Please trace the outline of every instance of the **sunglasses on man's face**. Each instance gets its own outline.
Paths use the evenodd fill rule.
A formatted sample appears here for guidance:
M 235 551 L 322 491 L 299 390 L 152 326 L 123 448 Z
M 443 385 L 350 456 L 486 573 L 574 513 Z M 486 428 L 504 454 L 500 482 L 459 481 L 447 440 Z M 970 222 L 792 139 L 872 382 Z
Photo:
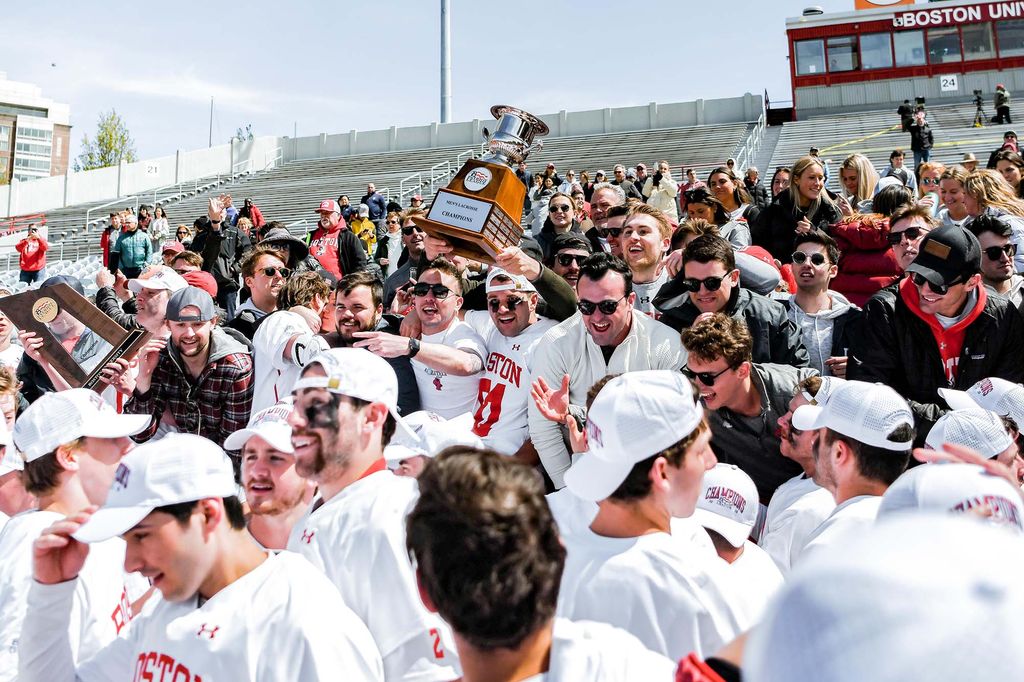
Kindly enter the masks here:
M 728 367 L 716 373 L 710 372 L 694 372 L 687 367 L 682 367 L 681 372 L 692 381 L 695 380 L 706 386 L 710 387 L 714 385 L 717 378 L 733 368 L 732 367 Z
M 549 206 L 549 212 L 562 212 L 567 213 L 573 210 L 571 205 L 565 204 L 561 204 L 557 205 L 553 205 Z
M 288 278 L 291 273 L 290 269 L 286 268 L 264 267 L 266 268 L 262 268 L 262 272 L 265 276 L 270 277 L 274 277 L 277 273 L 283 278 Z
M 887 236 L 887 243 L 892 246 L 900 244 L 905 236 L 908 241 L 914 241 L 921 237 L 926 231 L 916 227 L 911 227 L 899 232 L 890 232 Z
M 600 232 L 601 236 L 606 237 L 619 238 L 623 232 L 624 228 L 601 228 Z
M 575 262 L 580 267 L 587 256 L 583 255 L 569 254 L 559 254 L 555 257 L 558 263 L 561 267 L 568 267 Z
M 947 284 L 941 285 L 933 284 L 922 275 L 918 273 L 912 273 L 912 282 L 919 287 L 923 288 L 926 284 L 937 295 L 946 295 L 952 287 L 962 283 L 962 282 L 959 278 L 956 280 Z
M 694 293 L 698 293 L 702 285 L 709 292 L 718 291 L 726 277 L 711 276 L 703 279 L 691 278 L 685 278 L 682 282 L 684 289 Z
M 1007 244 L 1003 246 L 993 246 L 985 248 L 984 252 L 987 258 L 992 261 L 1000 261 L 1003 255 L 1011 259 L 1016 255 L 1017 249 L 1017 244 Z
M 518 305 L 524 302 L 524 299 L 513 296 L 509 296 L 504 303 L 505 307 L 511 312 L 514 312 Z M 502 303 L 498 298 L 488 299 L 488 307 L 493 312 L 498 312 L 502 305 Z
M 814 266 L 821 266 L 827 261 L 824 255 L 820 253 L 806 254 L 807 253 L 796 251 L 791 256 L 792 263 L 796 265 L 802 265 L 809 259 Z
M 452 292 L 449 288 L 441 284 L 416 283 L 412 288 L 412 292 L 415 297 L 424 297 L 433 292 L 434 297 L 439 300 L 443 300 L 449 297 Z
M 408 236 L 412 235 L 414 231 L 417 232 L 423 233 L 423 230 L 418 226 L 411 226 L 402 227 L 401 231 L 404 236 Z
M 603 315 L 613 315 L 619 307 L 619 303 L 625 298 L 625 295 L 615 300 L 603 300 L 599 302 L 595 302 L 584 299 L 580 299 L 577 304 L 579 311 L 585 316 L 589 316 L 594 314 L 595 310 L 599 310 Z
M 400 221 L 394 220 L 388 220 L 387 219 L 386 224 L 391 225 L 396 225 L 400 224 Z

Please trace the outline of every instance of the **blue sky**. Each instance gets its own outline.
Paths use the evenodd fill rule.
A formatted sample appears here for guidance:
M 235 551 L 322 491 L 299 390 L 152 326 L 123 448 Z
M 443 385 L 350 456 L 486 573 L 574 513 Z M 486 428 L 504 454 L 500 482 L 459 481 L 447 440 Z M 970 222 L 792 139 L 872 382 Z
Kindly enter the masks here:
M 210 96 L 215 96 L 214 144 L 226 142 L 238 127 L 251 123 L 256 135 L 307 135 L 425 124 L 439 119 L 439 4 L 438 0 L 315 1 L 226 3 L 216 0 L 157 3 L 98 0 L 86 3 L 40 0 L 6 4 L 0 31 L 0 68 L 11 79 L 39 84 L 48 97 L 71 104 L 74 155 L 78 154 L 83 133 L 92 134 L 99 113 L 114 106 L 128 124 L 141 159 L 207 145 Z M 491 104 L 508 103 L 539 113 L 731 96 L 768 91 L 773 101 L 791 98 L 784 21 L 814 3 L 831 12 L 853 10 L 853 0 L 685 0 L 508 2 L 452 0 L 452 121 L 486 117 Z

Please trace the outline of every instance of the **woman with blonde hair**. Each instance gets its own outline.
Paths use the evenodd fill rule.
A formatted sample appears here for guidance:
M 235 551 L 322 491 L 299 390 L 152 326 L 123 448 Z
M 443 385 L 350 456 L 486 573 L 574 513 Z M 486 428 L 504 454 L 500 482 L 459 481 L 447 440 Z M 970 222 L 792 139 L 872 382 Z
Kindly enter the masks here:
M 938 162 L 924 161 L 917 169 L 917 192 L 920 205 L 930 208 L 933 216 L 936 216 L 940 207 L 940 178 L 945 169 L 944 165 Z
M 955 225 L 963 227 L 969 217 L 964 200 L 965 193 L 964 184 L 968 173 L 967 169 L 959 165 L 955 165 L 945 169 L 940 176 L 939 187 L 939 195 L 941 207 L 936 216 L 943 226 Z
M 755 244 L 766 248 L 773 257 L 783 262 L 788 261 L 793 249 L 793 242 L 797 233 L 806 233 L 818 228 L 829 234 L 830 226 L 841 220 L 842 214 L 836 203 L 836 196 L 825 188 L 824 169 L 820 160 L 811 156 L 803 156 L 792 166 L 791 183 L 787 192 L 781 193 L 771 205 L 761 212 L 756 229 L 751 230 Z
M 964 183 L 964 202 L 967 212 L 972 218 L 984 214 L 1003 218 L 1011 229 L 1011 242 L 1017 246 L 1017 254 L 1014 258 L 1016 272 L 1024 272 L 1024 200 L 1017 197 L 1012 187 L 998 171 L 987 169 L 978 169 L 967 174 Z
M 842 195 L 847 200 L 849 211 L 840 204 L 843 214 L 848 216 L 855 212 L 865 212 L 869 210 L 868 206 L 860 207 L 861 202 L 870 202 L 874 195 L 879 180 L 879 176 L 871 161 L 864 155 L 857 152 L 847 157 L 840 165 L 840 178 L 844 191 Z

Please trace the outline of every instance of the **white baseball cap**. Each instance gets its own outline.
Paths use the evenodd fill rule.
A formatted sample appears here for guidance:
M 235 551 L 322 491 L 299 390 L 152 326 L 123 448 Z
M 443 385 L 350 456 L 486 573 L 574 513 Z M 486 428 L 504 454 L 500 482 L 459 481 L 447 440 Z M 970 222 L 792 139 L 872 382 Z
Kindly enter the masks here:
M 13 445 L 12 437 L 6 426 L 6 421 L 0 417 L 0 445 L 5 447 L 3 455 L 0 459 L 0 476 L 15 471 L 21 471 L 24 467 L 24 463 L 18 455 Z
M 994 377 L 980 380 L 965 391 L 946 388 L 937 389 L 939 393 L 953 409 L 977 407 L 993 411 L 1002 416 L 1008 416 L 1014 419 L 1020 429 L 1024 429 L 1024 388 L 1020 385 L 1004 379 Z
M 982 466 L 959 463 L 943 463 L 917 466 L 905 472 L 883 494 L 878 513 L 879 518 L 892 514 L 914 510 L 929 510 L 947 512 L 966 512 L 981 507 L 987 507 L 988 516 L 978 516 L 998 525 L 1005 525 L 1019 532 L 1024 532 L 1024 503 L 1018 490 L 1003 478 L 986 473 Z
M 503 291 L 537 292 L 535 287 L 524 275 L 514 275 L 500 268 L 495 268 L 490 270 L 486 280 L 485 289 L 485 293 L 491 293 Z M 512 281 L 494 283 L 493 280 L 498 277 L 507 278 Z
M 118 414 L 112 406 L 91 389 L 74 388 L 66 390 L 46 393 L 29 406 L 16 420 L 13 436 L 14 444 L 27 462 L 33 461 L 56 450 L 60 446 L 82 437 L 115 438 L 136 435 L 150 426 L 151 416 Z
M 334 348 L 322 352 L 310 360 L 306 368 L 320 364 L 327 376 L 304 376 L 293 385 L 292 393 L 308 388 L 324 388 L 330 392 L 366 401 L 384 403 L 399 427 L 407 433 L 412 433 L 398 412 L 398 382 L 394 370 L 383 358 L 362 348 Z
M 97 542 L 121 535 L 134 527 L 156 508 L 181 503 L 216 497 L 222 498 L 236 495 L 237 491 L 231 462 L 221 448 L 211 441 L 195 434 L 173 433 L 155 442 L 139 445 L 123 458 L 118 467 L 105 504 L 72 535 L 79 541 L 88 543 Z
M 403 419 L 413 434 L 396 432 L 389 445 L 384 448 L 384 455 L 389 464 L 414 456 L 434 457 L 442 450 L 450 446 L 461 445 L 479 448 L 483 448 L 483 443 L 479 436 L 472 432 L 473 420 L 473 413 L 466 413 L 450 420 L 434 412 L 422 410 L 413 413 Z
M 900 425 L 914 426 L 913 415 L 907 402 L 894 390 L 888 386 L 857 381 L 847 381 L 833 388 L 824 405 L 804 405 L 797 408 L 792 415 L 792 425 L 799 430 L 808 431 L 826 427 L 861 443 L 895 451 L 909 451 L 912 447 L 912 439 L 901 443 L 888 440 L 887 436 Z
M 936 421 L 926 438 L 926 445 L 935 450 L 941 450 L 944 442 L 968 447 L 991 459 L 1002 453 L 1013 444 L 1013 439 L 1007 431 L 999 415 L 992 411 L 975 407 L 968 409 L 958 409 L 947 413 Z
M 744 682 L 777 682 L 785 680 L 813 680 L 825 682 L 901 682 L 908 680 L 951 682 L 974 679 L 1019 680 L 1024 666 L 1024 630 L 1020 626 L 1020 615 L 1024 610 L 1024 587 L 1017 569 L 1024 564 L 1024 539 L 956 515 L 918 513 L 884 519 L 841 544 L 812 556 L 793 572 L 749 637 L 742 662 Z
M 721 535 L 735 548 L 743 546 L 756 522 L 759 509 L 759 497 L 756 486 L 752 479 L 736 465 L 719 463 L 712 469 L 705 472 L 701 492 L 693 518 L 700 525 Z
M 703 410 L 695 401 L 691 384 L 680 372 L 665 370 L 646 370 L 626 373 L 611 380 L 603 387 L 589 410 L 586 427 L 589 451 L 566 472 L 565 481 L 569 489 L 580 499 L 595 501 L 606 499 L 621 485 L 635 464 L 653 456 L 680 441 L 693 432 L 703 419 Z
M 246 427 L 231 434 L 224 440 L 224 449 L 233 451 L 241 450 L 252 436 L 258 436 L 264 440 L 274 449 L 286 453 L 293 453 L 292 436 L 292 426 L 287 422 L 293 407 L 290 396 L 288 401 L 276 404 L 260 411 L 253 415 Z
M 806 390 L 802 390 L 802 395 L 809 404 L 814 405 L 823 405 L 827 403 L 832 394 L 838 386 L 845 383 L 845 379 L 832 376 L 821 376 L 819 389 L 813 396 Z
M 130 291 L 137 294 L 143 289 L 166 290 L 173 293 L 189 286 L 185 279 L 171 268 L 164 266 L 153 266 L 138 278 L 130 280 L 127 286 Z

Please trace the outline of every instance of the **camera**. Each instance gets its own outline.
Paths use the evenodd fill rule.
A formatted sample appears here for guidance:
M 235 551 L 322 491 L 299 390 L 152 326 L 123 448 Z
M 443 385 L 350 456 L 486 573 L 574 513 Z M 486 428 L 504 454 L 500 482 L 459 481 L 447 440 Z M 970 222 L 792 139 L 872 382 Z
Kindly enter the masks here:
M 926 97 L 916 96 L 915 99 L 915 103 L 919 106 L 924 106 L 926 102 Z
M 973 94 L 977 97 L 981 97 L 983 93 L 982 94 L 982 90 L 978 89 L 973 89 Z

